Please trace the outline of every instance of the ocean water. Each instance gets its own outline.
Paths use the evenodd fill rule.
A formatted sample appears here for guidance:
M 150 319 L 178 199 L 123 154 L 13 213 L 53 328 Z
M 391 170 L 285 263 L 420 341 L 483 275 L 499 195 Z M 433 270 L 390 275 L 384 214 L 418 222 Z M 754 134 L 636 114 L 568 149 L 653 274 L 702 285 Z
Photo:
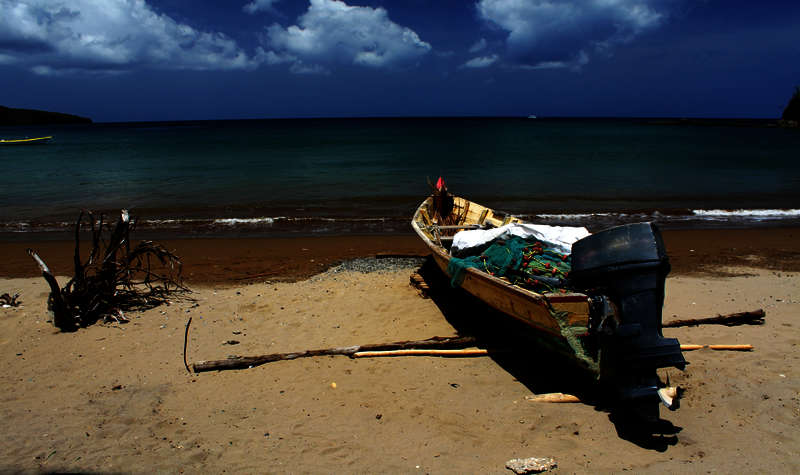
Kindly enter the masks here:
M 428 183 L 442 176 L 453 193 L 497 209 L 549 224 L 581 224 L 596 229 L 627 222 L 653 220 L 665 227 L 736 227 L 800 225 L 800 132 L 759 123 L 746 125 L 724 121 L 703 124 L 625 119 L 613 120 L 485 118 L 311 119 L 108 124 L 27 128 L 0 128 L 1 139 L 54 135 L 50 144 L 24 147 L 0 146 L 0 158 L 4 171 L 0 185 L 0 234 L 37 236 L 69 229 L 82 208 L 109 213 L 127 207 L 137 219 L 139 229 L 158 234 L 230 236 L 410 232 L 409 218 L 430 190 Z

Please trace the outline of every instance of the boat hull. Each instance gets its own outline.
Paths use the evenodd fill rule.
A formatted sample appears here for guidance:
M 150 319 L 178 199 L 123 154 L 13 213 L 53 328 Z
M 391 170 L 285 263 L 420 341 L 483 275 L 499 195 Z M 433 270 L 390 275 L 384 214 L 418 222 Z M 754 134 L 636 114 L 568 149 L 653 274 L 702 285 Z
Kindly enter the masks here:
M 568 334 L 573 332 L 565 332 L 565 325 L 571 330 L 587 331 L 589 324 L 590 299 L 587 295 L 578 293 L 554 294 L 542 295 L 513 284 L 504 279 L 495 277 L 475 268 L 467 268 L 460 286 L 463 290 L 497 310 L 522 322 L 535 330 L 537 338 L 550 347 L 571 358 L 576 358 L 575 343 L 569 341 Z M 431 227 L 429 222 L 431 214 L 432 198 L 428 198 L 418 208 L 412 221 L 412 227 L 430 250 L 434 260 L 443 273 L 449 277 L 453 277 L 448 271 L 451 257 L 448 251 L 441 243 L 440 237 L 430 231 Z M 454 199 L 456 207 L 466 208 L 464 225 L 481 225 L 498 226 L 512 222 L 520 222 L 518 219 L 497 214 L 492 210 L 457 197 Z M 578 359 L 582 365 L 595 369 L 595 365 L 583 357 Z

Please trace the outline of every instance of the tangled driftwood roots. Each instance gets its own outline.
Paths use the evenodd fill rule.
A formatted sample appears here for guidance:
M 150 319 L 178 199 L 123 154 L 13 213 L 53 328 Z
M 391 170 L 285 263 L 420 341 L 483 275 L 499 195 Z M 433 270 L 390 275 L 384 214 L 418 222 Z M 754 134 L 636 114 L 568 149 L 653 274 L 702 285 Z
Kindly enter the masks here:
M 129 236 L 134 226 L 127 210 L 122 210 L 118 221 L 112 230 L 110 223 L 105 223 L 102 215 L 96 219 L 92 212 L 81 212 L 76 224 L 75 234 L 74 275 L 64 287 L 60 288 L 52 272 L 34 250 L 28 249 L 28 254 L 36 261 L 51 289 L 48 307 L 53 311 L 53 324 L 63 331 L 73 331 L 102 319 L 126 321 L 124 312 L 130 310 L 144 310 L 165 303 L 171 294 L 190 292 L 181 282 L 181 263 L 179 258 L 162 246 L 151 241 L 141 241 L 133 247 Z M 92 246 L 86 261 L 81 260 L 80 245 L 80 230 L 85 217 L 91 228 Z M 106 238 L 106 228 L 111 232 Z
M 17 307 L 22 303 L 18 299 L 20 294 L 16 293 L 12 296 L 7 293 L 3 293 L 5 294 L 0 295 L 0 305 L 4 307 Z

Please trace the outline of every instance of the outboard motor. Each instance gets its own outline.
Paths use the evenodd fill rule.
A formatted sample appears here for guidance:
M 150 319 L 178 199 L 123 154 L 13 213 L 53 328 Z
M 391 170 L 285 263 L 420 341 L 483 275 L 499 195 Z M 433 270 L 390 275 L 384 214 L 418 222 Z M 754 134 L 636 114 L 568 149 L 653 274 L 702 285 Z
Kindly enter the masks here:
M 655 417 L 658 417 L 658 402 L 659 381 L 655 369 L 673 366 L 683 370 L 686 364 L 677 339 L 662 337 L 662 308 L 664 300 L 665 279 L 671 268 L 659 230 L 653 223 L 637 223 L 607 229 L 575 242 L 572 247 L 572 268 L 570 277 L 574 286 L 592 297 L 597 305 L 590 325 L 598 334 L 600 377 L 602 383 L 615 391 L 617 401 L 623 405 L 645 411 L 645 416 L 652 417 L 651 408 L 655 408 Z

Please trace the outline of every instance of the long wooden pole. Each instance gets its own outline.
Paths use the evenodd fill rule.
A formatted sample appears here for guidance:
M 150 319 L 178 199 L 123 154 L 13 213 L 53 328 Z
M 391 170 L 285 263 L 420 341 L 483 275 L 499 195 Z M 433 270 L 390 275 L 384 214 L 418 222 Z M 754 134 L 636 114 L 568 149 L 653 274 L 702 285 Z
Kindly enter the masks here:
M 489 354 L 488 350 L 473 348 L 471 349 L 409 349 L 385 351 L 360 351 L 353 354 L 353 358 L 370 357 L 382 357 L 405 356 L 448 356 L 452 357 L 469 356 L 483 356 Z
M 463 348 L 473 346 L 477 343 L 477 339 L 473 337 L 440 337 L 436 336 L 425 340 L 409 341 L 375 344 L 360 345 L 285 353 L 279 353 L 255 356 L 242 356 L 234 357 L 223 360 L 201 361 L 194 363 L 192 366 L 195 373 L 207 371 L 241 369 L 245 369 L 276 361 L 290 360 L 308 357 L 332 355 L 343 355 L 353 357 L 354 353 L 369 351 L 384 351 L 410 349 L 442 349 Z
M 293 352 L 251 356 L 237 356 L 222 360 L 199 361 L 193 364 L 192 368 L 195 373 L 224 370 L 246 369 L 272 362 L 319 356 L 344 355 L 352 358 L 371 357 L 406 356 L 448 356 L 452 357 L 469 356 L 482 356 L 490 354 L 486 349 L 468 348 L 475 345 L 478 341 L 473 337 L 434 337 L 425 340 L 405 341 L 376 344 L 359 345 Z M 753 345 L 704 345 L 682 344 L 681 351 L 689 351 L 701 349 L 741 351 L 749 351 L 753 349 Z
M 689 319 L 673 320 L 662 324 L 662 328 L 689 326 L 695 326 L 703 324 L 720 324 L 730 326 L 745 324 L 750 324 L 755 325 L 764 323 L 765 313 L 763 309 L 747 312 L 742 312 L 724 315 L 694 319 Z
M 747 344 L 723 344 L 709 345 L 687 344 L 680 345 L 682 351 L 690 351 L 704 349 L 718 350 L 739 351 L 749 351 L 755 348 L 751 345 Z

